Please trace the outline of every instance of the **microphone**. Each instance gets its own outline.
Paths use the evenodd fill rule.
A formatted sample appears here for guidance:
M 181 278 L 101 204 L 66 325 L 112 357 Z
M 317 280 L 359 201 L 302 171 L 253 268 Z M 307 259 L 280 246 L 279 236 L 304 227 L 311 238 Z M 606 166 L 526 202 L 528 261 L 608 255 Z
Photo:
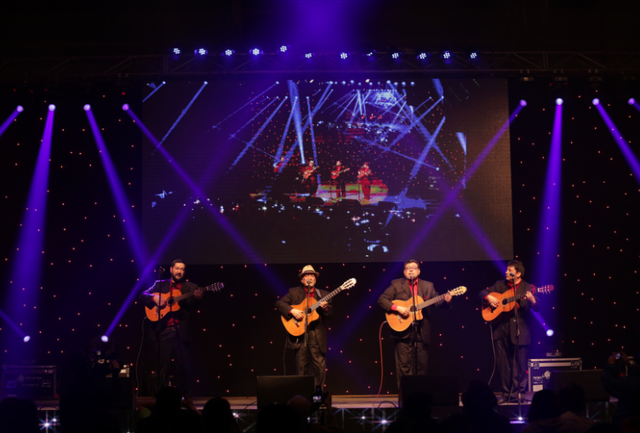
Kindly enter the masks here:
M 509 276 L 514 277 L 515 276 L 514 273 L 509 273 Z

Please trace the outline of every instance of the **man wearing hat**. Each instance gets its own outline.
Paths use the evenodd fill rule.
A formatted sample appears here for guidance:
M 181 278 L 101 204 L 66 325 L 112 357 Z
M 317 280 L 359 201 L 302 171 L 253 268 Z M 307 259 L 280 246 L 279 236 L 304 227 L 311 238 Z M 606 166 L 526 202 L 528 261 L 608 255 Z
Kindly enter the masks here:
M 316 280 L 319 275 L 311 265 L 306 265 L 299 275 L 302 285 L 289 289 L 287 294 L 278 300 L 275 305 L 285 321 L 295 319 L 302 327 L 307 320 L 306 332 L 296 337 L 290 334 L 287 341 L 287 347 L 294 350 L 295 360 L 298 375 L 306 375 L 310 371 L 314 377 L 315 386 L 324 388 L 326 372 L 326 359 L 327 345 L 326 328 L 323 320 L 330 315 L 332 311 L 331 301 L 321 303 L 319 308 L 315 309 L 319 317 L 315 320 L 308 321 L 305 317 L 305 305 L 312 306 L 319 300 L 329 294 L 329 292 L 315 288 Z

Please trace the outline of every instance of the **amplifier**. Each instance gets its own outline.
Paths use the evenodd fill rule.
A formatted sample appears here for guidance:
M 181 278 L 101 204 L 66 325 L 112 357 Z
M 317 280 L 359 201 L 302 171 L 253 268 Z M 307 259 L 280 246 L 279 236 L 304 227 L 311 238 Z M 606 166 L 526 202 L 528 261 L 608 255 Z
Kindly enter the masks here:
M 2 380 L 3 393 L 5 397 L 32 398 L 54 398 L 56 395 L 56 366 L 49 365 L 45 366 L 41 365 L 3 365 Z
M 549 389 L 549 384 L 554 372 L 558 371 L 575 370 L 582 370 L 582 358 L 546 358 L 542 359 L 528 359 L 528 381 L 529 391 L 536 392 L 542 389 Z

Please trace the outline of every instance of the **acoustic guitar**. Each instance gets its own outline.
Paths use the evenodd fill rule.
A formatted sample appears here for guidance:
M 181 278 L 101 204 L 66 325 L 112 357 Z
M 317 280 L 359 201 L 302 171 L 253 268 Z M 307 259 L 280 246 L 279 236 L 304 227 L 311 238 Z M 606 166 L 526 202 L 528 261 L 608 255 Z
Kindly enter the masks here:
M 446 293 L 425 301 L 419 296 L 415 296 L 415 308 L 413 299 L 403 300 L 392 300 L 393 304 L 410 309 L 412 311 L 406 319 L 399 313 L 392 310 L 386 314 L 385 312 L 387 321 L 392 329 L 398 332 L 406 330 L 414 320 L 423 320 L 422 309 L 436 303 L 445 298 Z M 468 289 L 462 285 L 447 292 L 453 296 L 458 296 L 464 294 Z
M 334 180 L 336 180 L 341 174 L 350 170 L 350 168 L 345 168 L 347 169 L 340 170 L 336 170 L 331 172 L 331 178 Z
M 500 304 L 495 308 L 488 304 L 482 308 L 482 316 L 485 321 L 492 322 L 502 314 L 511 311 L 515 306 L 517 301 L 526 297 L 526 294 L 519 294 L 514 296 L 514 290 L 510 289 L 503 293 L 491 292 L 490 295 L 496 297 Z M 554 289 L 554 285 L 546 285 L 538 288 L 532 285 L 532 293 L 536 295 L 541 294 L 550 294 Z
M 319 318 L 319 313 L 316 311 L 320 304 L 328 301 L 343 290 L 347 290 L 356 284 L 356 279 L 353 278 L 348 280 L 339 287 L 319 300 L 312 298 L 308 299 L 308 304 L 306 300 L 300 304 L 291 306 L 292 309 L 297 309 L 303 311 L 307 316 L 307 325 Z M 292 335 L 297 337 L 303 334 L 306 330 L 304 325 L 304 321 L 299 321 L 293 316 L 288 319 L 281 315 L 282 322 L 286 330 Z
M 177 290 L 171 290 L 169 293 L 160 293 L 160 300 L 165 301 L 165 306 L 161 308 L 157 306 L 149 308 L 150 307 L 145 307 L 147 318 L 152 321 L 155 322 L 165 317 L 168 313 L 178 311 L 180 308 L 179 301 L 185 299 L 194 295 L 195 291 L 182 294 Z M 198 289 L 204 292 L 208 291 L 217 292 L 224 288 L 224 284 L 220 282 L 203 287 L 199 287 Z

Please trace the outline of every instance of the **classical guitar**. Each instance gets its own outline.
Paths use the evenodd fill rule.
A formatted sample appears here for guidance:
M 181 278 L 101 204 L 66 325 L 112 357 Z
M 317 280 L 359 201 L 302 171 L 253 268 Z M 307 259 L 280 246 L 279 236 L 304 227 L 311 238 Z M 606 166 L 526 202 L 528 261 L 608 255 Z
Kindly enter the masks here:
M 297 309 L 303 311 L 307 316 L 307 324 L 311 323 L 319 318 L 319 314 L 316 310 L 319 308 L 321 303 L 328 301 L 343 290 L 347 290 L 356 284 L 356 279 L 353 278 L 348 280 L 339 287 L 319 300 L 315 300 L 314 298 L 310 298 L 308 304 L 306 301 L 296 305 L 291 305 L 292 309 Z M 304 321 L 298 321 L 294 316 L 288 319 L 283 316 L 281 316 L 282 322 L 288 332 L 295 337 L 304 334 L 305 330 Z
M 338 178 L 341 174 L 350 170 L 350 168 L 347 168 L 343 170 L 336 170 L 331 172 L 331 178 L 334 180 Z
M 172 290 L 168 293 L 161 293 L 160 296 L 161 301 L 166 301 L 164 307 L 145 307 L 146 313 L 148 319 L 155 322 L 165 317 L 168 313 L 178 311 L 180 308 L 179 301 L 187 298 L 193 296 L 195 291 L 182 294 L 177 290 Z M 203 292 L 208 291 L 217 292 L 224 288 L 224 284 L 220 282 L 203 287 L 197 288 Z
M 422 309 L 436 303 L 445 298 L 446 293 L 425 301 L 419 296 L 415 296 L 415 308 L 413 299 L 405 300 L 392 300 L 393 304 L 410 309 L 412 311 L 407 318 L 403 318 L 399 313 L 392 311 L 385 313 L 387 321 L 392 329 L 398 332 L 406 330 L 414 320 L 423 320 Z M 453 296 L 458 296 L 463 294 L 468 290 L 464 285 L 451 290 L 447 292 Z
M 372 171 L 367 169 L 367 170 L 362 169 L 360 170 L 359 171 L 357 177 L 358 180 L 363 180 L 366 178 L 367 178 L 373 174 Z
M 526 294 L 519 294 L 514 296 L 514 290 L 510 289 L 503 293 L 491 292 L 490 294 L 498 299 L 499 305 L 495 308 L 488 304 L 482 308 L 482 316 L 485 321 L 490 322 L 494 320 L 502 313 L 511 311 L 515 306 L 517 301 L 526 297 Z M 532 285 L 532 293 L 536 295 L 541 294 L 548 294 L 554 290 L 554 285 L 546 285 L 538 288 Z
M 308 179 L 319 167 L 320 166 L 316 166 L 311 169 L 307 168 L 306 168 L 303 175 L 303 181 Z

